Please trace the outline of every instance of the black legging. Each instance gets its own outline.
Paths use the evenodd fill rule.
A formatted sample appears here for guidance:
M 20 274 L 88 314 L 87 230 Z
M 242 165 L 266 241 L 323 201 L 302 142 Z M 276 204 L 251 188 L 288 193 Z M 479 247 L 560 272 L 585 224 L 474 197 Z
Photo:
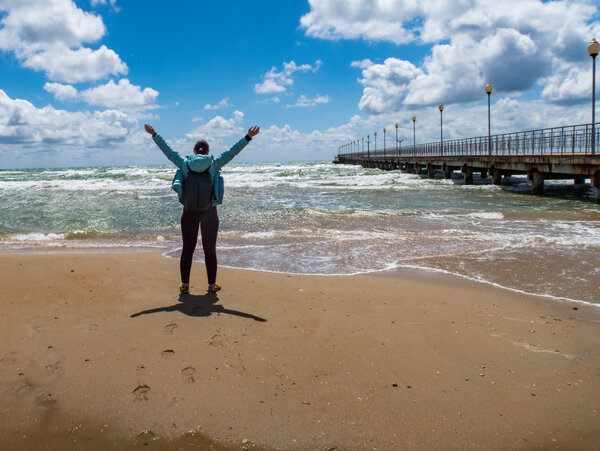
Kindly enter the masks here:
M 199 227 L 201 232 L 202 244 L 204 252 L 208 283 L 213 285 L 216 281 L 217 267 L 216 243 L 219 224 L 219 220 L 216 206 L 209 210 L 201 212 L 191 212 L 184 209 L 181 219 L 181 226 L 183 242 L 183 246 L 180 261 L 180 265 L 181 279 L 182 283 L 189 283 L 193 255 L 197 242 Z

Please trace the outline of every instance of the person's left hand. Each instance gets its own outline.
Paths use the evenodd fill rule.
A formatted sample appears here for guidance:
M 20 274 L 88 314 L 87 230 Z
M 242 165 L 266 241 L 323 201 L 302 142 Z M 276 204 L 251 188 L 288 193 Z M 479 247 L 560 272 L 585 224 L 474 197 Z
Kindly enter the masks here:
M 156 133 L 152 126 L 148 124 L 144 124 L 146 125 L 144 126 L 146 131 L 147 132 L 152 135 L 156 134 Z
M 248 136 L 251 138 L 258 134 L 260 130 L 260 129 L 256 124 L 248 129 Z

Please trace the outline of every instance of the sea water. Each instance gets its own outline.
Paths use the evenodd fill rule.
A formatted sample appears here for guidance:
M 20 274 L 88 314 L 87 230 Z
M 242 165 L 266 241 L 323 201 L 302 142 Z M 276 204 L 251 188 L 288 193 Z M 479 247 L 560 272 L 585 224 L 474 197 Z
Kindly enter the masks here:
M 219 207 L 220 225 L 218 252 L 220 265 L 269 271 L 304 274 L 356 274 L 406 267 L 448 272 L 511 289 L 552 298 L 600 304 L 600 206 L 594 202 L 596 192 L 588 185 L 576 186 L 570 181 L 546 183 L 546 196 L 529 196 L 529 182 L 516 176 L 500 188 L 476 177 L 473 185 L 465 186 L 458 172 L 452 180 L 422 178 L 418 175 L 318 162 L 293 163 L 231 164 L 222 169 L 226 188 L 224 204 Z M 173 165 L 119 167 L 7 170 L 0 171 L 0 252 L 48 252 L 82 250 L 157 250 L 177 259 L 181 249 L 179 221 L 182 209 L 169 185 L 175 172 Z M 198 248 L 195 258 L 202 262 L 203 254 Z

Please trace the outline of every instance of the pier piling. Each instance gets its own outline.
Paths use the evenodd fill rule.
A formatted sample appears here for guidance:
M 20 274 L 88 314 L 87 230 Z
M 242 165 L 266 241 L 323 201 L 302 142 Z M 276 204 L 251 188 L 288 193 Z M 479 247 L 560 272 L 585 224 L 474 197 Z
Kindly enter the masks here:
M 445 164 L 443 165 L 444 177 L 446 179 L 451 179 L 453 170 L 452 167 L 448 166 Z
M 493 168 L 495 169 L 491 169 L 492 180 L 492 184 L 497 185 L 501 185 L 502 183 L 502 173 L 500 170 Z
M 473 168 L 470 166 L 465 165 L 464 167 L 463 165 L 462 171 L 464 174 L 464 184 L 467 185 L 472 185 L 473 183 Z
M 537 171 L 533 171 L 527 176 L 531 181 L 531 193 L 535 195 L 542 195 L 544 192 L 544 185 L 545 175 L 542 173 Z
M 429 163 L 427 165 L 427 174 L 429 179 L 433 179 L 435 176 L 435 168 L 433 164 Z

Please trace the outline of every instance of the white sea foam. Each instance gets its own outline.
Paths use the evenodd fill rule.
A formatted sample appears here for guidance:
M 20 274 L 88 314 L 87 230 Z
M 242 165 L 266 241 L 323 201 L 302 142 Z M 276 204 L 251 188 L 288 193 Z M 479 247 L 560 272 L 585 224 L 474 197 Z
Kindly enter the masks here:
M 459 277 L 476 282 L 486 284 L 511 291 L 527 295 L 552 299 L 559 301 L 563 301 L 592 306 L 596 308 L 600 308 L 600 304 L 572 298 L 557 296 L 547 293 L 539 293 L 527 291 L 499 284 L 481 277 L 474 277 L 460 273 L 438 268 L 409 264 L 399 264 L 396 268 L 403 268 L 420 270 L 441 273 Z
M 480 219 L 491 219 L 495 220 L 498 219 L 504 219 L 504 215 L 500 212 L 475 212 L 467 215 L 468 217 Z
M 28 242 L 32 243 L 39 242 L 45 242 L 63 240 L 66 238 L 66 234 L 62 233 L 28 233 L 26 234 L 17 234 L 10 237 L 10 241 L 11 240 L 18 242 Z
M 170 182 L 158 179 L 151 180 L 141 183 L 133 183 L 127 180 L 97 179 L 87 180 L 83 179 L 67 180 L 38 180 L 16 181 L 0 181 L 0 190 L 14 191 L 21 190 L 26 190 L 30 191 L 35 189 L 77 191 L 112 191 L 116 190 L 127 191 L 145 191 L 161 189 L 169 190 L 170 186 Z

